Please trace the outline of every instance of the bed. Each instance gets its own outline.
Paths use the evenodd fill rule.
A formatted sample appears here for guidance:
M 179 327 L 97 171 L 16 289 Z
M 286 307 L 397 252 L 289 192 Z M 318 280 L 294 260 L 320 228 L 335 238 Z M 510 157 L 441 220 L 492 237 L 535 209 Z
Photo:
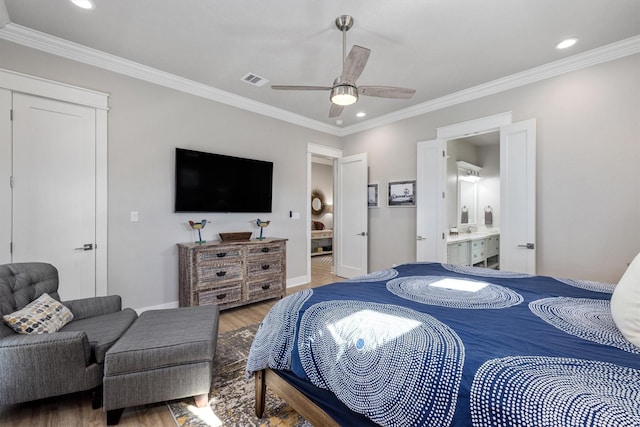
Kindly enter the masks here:
M 640 426 L 640 348 L 625 338 L 612 319 L 610 302 L 615 285 L 436 263 L 410 263 L 357 278 L 299 292 L 280 300 L 265 317 L 254 339 L 247 364 L 247 375 L 256 377 L 256 415 L 262 417 L 266 387 L 285 400 L 313 425 L 389 425 L 470 426 L 549 425 Z

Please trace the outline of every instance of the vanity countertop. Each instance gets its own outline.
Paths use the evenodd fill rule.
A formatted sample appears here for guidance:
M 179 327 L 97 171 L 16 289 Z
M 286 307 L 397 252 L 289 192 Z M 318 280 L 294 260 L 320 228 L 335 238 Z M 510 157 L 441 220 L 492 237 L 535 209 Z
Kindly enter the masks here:
M 488 231 L 484 232 L 460 233 L 456 236 L 448 235 L 447 238 L 447 243 L 457 243 L 482 239 L 493 236 L 497 236 L 500 234 L 499 231 Z

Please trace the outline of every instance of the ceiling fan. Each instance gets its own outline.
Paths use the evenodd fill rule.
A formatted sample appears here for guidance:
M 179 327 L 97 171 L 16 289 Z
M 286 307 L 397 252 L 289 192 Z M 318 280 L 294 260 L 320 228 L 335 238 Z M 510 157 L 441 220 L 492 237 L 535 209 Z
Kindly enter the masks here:
M 355 103 L 360 95 L 399 99 L 410 99 L 414 94 L 416 89 L 386 86 L 357 86 L 356 81 L 363 71 L 370 54 L 371 50 L 354 44 L 347 57 L 346 53 L 346 32 L 353 26 L 354 20 L 350 15 L 343 15 L 336 18 L 335 23 L 338 29 L 343 33 L 343 67 L 342 74 L 334 80 L 333 86 L 271 85 L 273 90 L 329 90 L 331 105 L 329 112 L 329 117 L 336 117 L 340 115 L 344 106 Z

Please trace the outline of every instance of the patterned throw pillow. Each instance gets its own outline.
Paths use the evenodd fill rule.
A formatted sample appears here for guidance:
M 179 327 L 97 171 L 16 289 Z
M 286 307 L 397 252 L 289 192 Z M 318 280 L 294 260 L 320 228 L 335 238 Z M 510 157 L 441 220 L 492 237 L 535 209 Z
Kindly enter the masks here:
M 3 316 L 3 321 L 16 332 L 22 334 L 39 334 L 56 332 L 73 319 L 73 313 L 65 306 L 45 293 L 38 298 L 20 310 Z

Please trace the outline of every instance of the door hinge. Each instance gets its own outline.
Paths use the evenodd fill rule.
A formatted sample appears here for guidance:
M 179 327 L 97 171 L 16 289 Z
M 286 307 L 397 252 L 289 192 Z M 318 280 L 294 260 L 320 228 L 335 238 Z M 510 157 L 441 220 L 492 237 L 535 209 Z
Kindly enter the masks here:
M 445 234 L 443 231 L 442 236 L 443 241 L 445 238 Z
M 14 253 L 13 252 L 13 242 L 10 242 L 10 254 Z
M 13 121 L 14 116 L 13 113 L 13 109 L 10 109 L 10 121 Z
M 445 199 L 445 192 L 442 192 L 442 198 Z
M 443 158 L 446 157 L 446 154 L 444 150 L 442 152 L 442 156 Z
M 8 177 L 10 178 L 10 188 L 13 188 L 14 184 L 14 180 L 13 176 Z

